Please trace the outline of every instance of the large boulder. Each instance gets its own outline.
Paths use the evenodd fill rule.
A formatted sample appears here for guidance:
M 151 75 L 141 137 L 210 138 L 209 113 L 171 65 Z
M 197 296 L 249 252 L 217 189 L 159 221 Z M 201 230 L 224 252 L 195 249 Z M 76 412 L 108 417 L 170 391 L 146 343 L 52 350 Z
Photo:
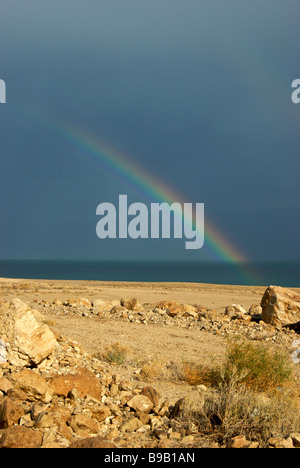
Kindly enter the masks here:
M 84 399 L 87 395 L 98 400 L 101 400 L 103 393 L 103 388 L 96 376 L 93 372 L 87 369 L 81 368 L 74 374 L 60 374 L 52 376 L 49 381 L 49 385 L 51 388 L 54 394 L 65 397 L 66 398 L 70 392 L 75 388 L 78 392 L 80 397 Z
M 16 298 L 12 303 L 7 303 L 1 306 L 0 327 L 0 336 L 2 340 L 7 345 L 7 356 L 5 353 L 5 358 L 12 364 L 25 366 L 38 365 L 50 355 L 56 348 L 58 344 L 54 334 L 47 325 L 43 323 L 44 316 L 31 308 L 25 303 Z M 3 361 L 3 350 L 1 354 Z
M 22 426 L 15 425 L 4 429 L 0 431 L 0 448 L 39 448 L 42 444 L 43 436 L 41 432 Z
M 300 295 L 293 290 L 276 286 L 269 286 L 266 290 L 261 301 L 262 313 L 262 320 L 266 323 L 276 326 L 286 326 L 300 322 Z
M 30 369 L 25 368 L 21 370 L 14 372 L 10 374 L 9 379 L 12 383 L 14 388 L 22 391 L 26 394 L 26 398 L 30 401 L 41 401 L 45 403 L 49 403 L 53 396 L 53 392 L 44 377 Z

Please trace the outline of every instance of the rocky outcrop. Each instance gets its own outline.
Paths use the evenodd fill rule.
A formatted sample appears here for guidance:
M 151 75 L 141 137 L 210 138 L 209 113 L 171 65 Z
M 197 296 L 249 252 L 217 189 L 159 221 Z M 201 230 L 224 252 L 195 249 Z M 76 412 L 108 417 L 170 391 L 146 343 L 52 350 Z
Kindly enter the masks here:
M 44 316 L 39 312 L 30 308 L 27 304 L 17 299 L 9 303 L 2 304 L 0 307 L 0 322 L 1 354 L 1 358 L 2 362 L 6 359 L 14 365 L 20 365 L 24 366 L 37 365 L 47 358 L 56 348 L 57 342 L 54 334 L 47 325 L 43 323 Z
M 261 301 L 262 313 L 262 320 L 266 323 L 271 325 L 280 327 L 294 324 L 300 322 L 300 296 L 293 290 L 276 286 L 269 286 L 265 292 Z

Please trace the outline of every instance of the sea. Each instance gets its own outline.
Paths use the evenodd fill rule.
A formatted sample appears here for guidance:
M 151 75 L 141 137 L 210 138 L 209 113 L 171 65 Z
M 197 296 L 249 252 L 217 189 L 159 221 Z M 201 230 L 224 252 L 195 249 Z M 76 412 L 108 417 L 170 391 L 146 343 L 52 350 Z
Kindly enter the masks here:
M 205 263 L 187 262 L 125 262 L 91 261 L 20 260 L 0 260 L 0 277 L 5 278 L 63 280 L 115 281 L 140 282 L 185 282 L 215 284 L 265 286 L 273 285 L 296 288 L 300 287 L 300 263 L 223 263 L 209 262 Z

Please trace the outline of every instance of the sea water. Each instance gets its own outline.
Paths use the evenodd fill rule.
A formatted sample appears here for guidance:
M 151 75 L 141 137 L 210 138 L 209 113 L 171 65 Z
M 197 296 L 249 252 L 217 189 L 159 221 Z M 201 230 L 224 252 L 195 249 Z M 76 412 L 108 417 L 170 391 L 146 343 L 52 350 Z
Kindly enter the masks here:
M 54 261 L 26 260 L 20 261 L 0 260 L 0 277 L 11 278 L 69 280 L 122 281 L 145 282 L 185 282 L 219 284 L 264 286 L 275 285 L 286 287 L 300 287 L 300 263 L 243 263 L 235 264 L 231 263 L 165 262 L 130 262 L 86 261 Z

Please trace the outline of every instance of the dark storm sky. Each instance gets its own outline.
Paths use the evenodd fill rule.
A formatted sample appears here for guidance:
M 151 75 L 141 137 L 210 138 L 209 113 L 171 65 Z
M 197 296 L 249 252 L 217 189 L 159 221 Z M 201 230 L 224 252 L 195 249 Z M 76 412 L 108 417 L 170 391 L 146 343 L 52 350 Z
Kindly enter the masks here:
M 202 260 L 217 258 L 207 245 L 199 251 L 186 251 L 182 240 L 101 240 L 96 237 L 96 206 L 105 201 L 116 202 L 119 194 L 127 194 L 130 202 L 139 201 L 148 204 L 153 202 L 119 175 L 90 159 L 78 148 L 70 143 L 49 121 L 63 120 L 104 141 L 119 154 L 125 153 L 132 164 L 136 164 L 167 187 L 182 194 L 186 201 L 205 203 L 205 215 L 228 241 L 250 260 L 300 260 L 299 142 L 300 106 L 291 102 L 291 82 L 300 76 L 299 46 L 300 34 L 300 6 L 298 0 L 253 0 L 249 2 L 212 0 L 71 0 L 0 0 L 0 78 L 6 81 L 8 103 L 0 105 L 0 259 L 167 259 Z

